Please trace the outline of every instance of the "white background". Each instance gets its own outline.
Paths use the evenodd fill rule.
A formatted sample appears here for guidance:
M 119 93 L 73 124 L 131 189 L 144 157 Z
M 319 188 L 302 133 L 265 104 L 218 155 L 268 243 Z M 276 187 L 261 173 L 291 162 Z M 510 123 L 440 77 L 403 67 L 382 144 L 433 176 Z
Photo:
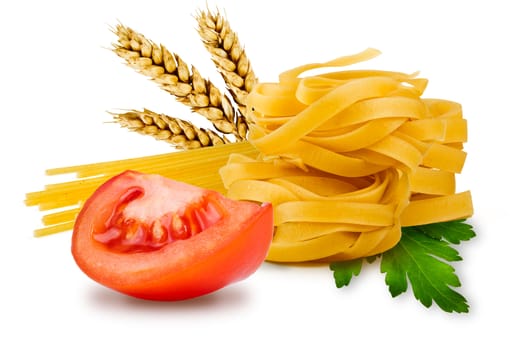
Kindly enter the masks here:
M 518 7 L 519 1 L 268 1 L 208 1 L 209 6 L 225 9 L 233 29 L 238 32 L 259 78 L 264 81 L 275 80 L 280 71 L 304 63 L 322 61 L 374 47 L 384 52 L 381 56 L 358 67 L 417 72 L 430 80 L 425 96 L 460 101 L 469 124 L 468 157 L 464 172 L 458 177 L 459 190 L 472 190 L 476 215 L 470 220 L 479 236 L 459 248 L 465 260 L 455 265 L 463 285 L 460 291 L 472 305 L 470 314 L 447 314 L 435 307 L 426 309 L 409 293 L 392 300 L 376 264 L 367 267 L 349 288 L 336 289 L 329 268 L 302 268 L 265 264 L 252 277 L 206 297 L 179 303 L 152 303 L 124 297 L 97 285 L 81 273 L 70 256 L 70 232 L 39 239 L 33 238 L 32 230 L 39 226 L 40 213 L 23 205 L 24 194 L 52 181 L 43 174 L 46 168 L 118 159 L 172 151 L 167 144 L 128 132 L 111 123 L 107 110 L 145 108 L 181 117 L 192 117 L 172 97 L 126 66 L 108 49 L 115 38 L 109 29 L 119 21 L 165 45 L 219 85 L 221 81 L 198 38 L 193 16 L 198 8 L 204 8 L 205 1 L 18 1 L 0 4 L 0 58 L 1 172 L 0 212 L 2 224 L 0 247 L 0 349 L 62 348 L 76 349 L 143 348 L 294 348 L 399 348 L 456 349 L 484 345 L 506 349 L 523 348 L 523 296 L 524 194 L 522 175 L 524 114 L 523 101 L 525 68 L 523 11 Z

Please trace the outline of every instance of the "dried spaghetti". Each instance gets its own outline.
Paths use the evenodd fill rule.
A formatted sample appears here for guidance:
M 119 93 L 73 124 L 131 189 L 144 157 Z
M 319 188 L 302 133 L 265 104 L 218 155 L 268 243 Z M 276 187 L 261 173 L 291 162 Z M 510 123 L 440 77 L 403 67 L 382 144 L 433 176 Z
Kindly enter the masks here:
M 47 171 L 48 175 L 74 174 L 77 178 L 68 182 L 47 185 L 44 190 L 26 194 L 26 206 L 38 206 L 41 211 L 47 212 L 42 219 L 44 227 L 35 230 L 35 236 L 43 236 L 69 230 L 73 228 L 76 216 L 86 199 L 93 193 L 95 189 L 112 176 L 130 169 L 147 173 L 155 173 L 184 182 L 198 186 L 224 192 L 224 188 L 218 173 L 218 169 L 223 166 L 232 152 L 237 152 L 254 156 L 258 153 L 247 141 L 217 146 L 136 158 L 51 169 Z

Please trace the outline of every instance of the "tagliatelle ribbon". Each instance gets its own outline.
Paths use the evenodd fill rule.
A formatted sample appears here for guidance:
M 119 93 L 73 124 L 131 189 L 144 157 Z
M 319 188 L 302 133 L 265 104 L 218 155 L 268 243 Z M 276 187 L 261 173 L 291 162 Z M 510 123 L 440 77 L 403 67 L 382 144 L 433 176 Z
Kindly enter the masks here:
M 230 198 L 274 203 L 275 233 L 267 260 L 285 262 L 347 260 L 381 253 L 393 247 L 401 238 L 401 227 L 431 223 L 469 217 L 473 212 L 470 192 L 456 193 L 455 174 L 460 173 L 467 157 L 461 146 L 467 139 L 467 125 L 462 116 L 461 105 L 452 101 L 421 98 L 427 83 L 426 79 L 416 78 L 415 74 L 370 70 L 347 70 L 300 77 L 312 69 L 342 67 L 375 57 L 380 52 L 370 49 L 353 56 L 345 56 L 325 63 L 304 65 L 282 73 L 277 83 L 260 83 L 248 95 L 250 141 L 260 153 L 254 158 L 233 154 L 220 173 Z

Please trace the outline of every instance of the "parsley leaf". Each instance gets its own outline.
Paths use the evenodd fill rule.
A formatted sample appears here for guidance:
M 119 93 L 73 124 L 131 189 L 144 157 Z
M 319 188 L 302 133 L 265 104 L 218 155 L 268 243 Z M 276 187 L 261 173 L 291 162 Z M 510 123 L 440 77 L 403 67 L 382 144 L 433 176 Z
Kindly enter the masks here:
M 450 246 L 448 240 L 456 242 L 472 237 L 471 225 L 455 222 L 426 225 L 423 230 L 421 226 L 411 227 L 404 227 L 400 242 L 393 248 L 382 254 L 381 272 L 386 273 L 385 280 L 391 294 L 394 297 L 406 291 L 408 286 L 407 277 L 410 282 L 414 295 L 424 306 L 430 307 L 434 301 L 441 309 L 447 312 L 468 312 L 469 307 L 465 298 L 450 287 L 457 287 L 461 285 L 453 267 L 446 262 L 462 260 L 457 251 Z
M 433 238 L 438 240 L 443 239 L 453 244 L 459 244 L 463 241 L 466 241 L 476 236 L 475 235 L 472 226 L 466 223 L 464 219 L 462 220 L 456 220 L 447 222 L 437 223 L 430 224 L 411 227 L 411 229 L 417 230 L 426 235 Z
M 330 264 L 330 268 L 333 272 L 334 277 L 337 288 L 341 288 L 341 287 L 349 285 L 350 282 L 353 276 L 357 276 L 360 274 L 363 260 L 361 259 L 355 259 L 357 260 L 342 261 L 338 262 L 334 262 Z
M 451 287 L 461 287 L 461 284 L 453 268 L 448 262 L 463 260 L 457 251 L 449 245 L 457 244 L 475 237 L 474 229 L 462 219 L 447 222 L 416 226 L 402 228 L 402 237 L 396 246 L 382 254 L 361 259 L 331 263 L 330 268 L 333 272 L 335 283 L 338 288 L 349 285 L 352 277 L 360 274 L 363 262 L 373 263 L 377 259 L 381 258 L 380 267 L 381 273 L 386 273 L 385 281 L 393 298 L 406 292 L 410 283 L 414 296 L 426 307 L 430 307 L 433 302 L 445 312 L 469 312 L 469 306 L 466 299 Z
M 379 254 L 370 256 L 363 258 L 370 264 L 371 264 L 377 259 L 381 257 L 381 254 Z

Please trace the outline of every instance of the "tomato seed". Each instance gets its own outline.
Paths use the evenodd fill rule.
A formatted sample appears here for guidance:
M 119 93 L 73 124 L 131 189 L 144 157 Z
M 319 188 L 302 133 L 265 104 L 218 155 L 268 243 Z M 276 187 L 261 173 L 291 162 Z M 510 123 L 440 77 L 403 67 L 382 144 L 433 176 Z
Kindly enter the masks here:
M 167 237 L 167 231 L 165 227 L 162 224 L 160 220 L 155 220 L 151 226 L 151 230 L 152 236 L 154 242 L 159 243 L 165 241 Z

